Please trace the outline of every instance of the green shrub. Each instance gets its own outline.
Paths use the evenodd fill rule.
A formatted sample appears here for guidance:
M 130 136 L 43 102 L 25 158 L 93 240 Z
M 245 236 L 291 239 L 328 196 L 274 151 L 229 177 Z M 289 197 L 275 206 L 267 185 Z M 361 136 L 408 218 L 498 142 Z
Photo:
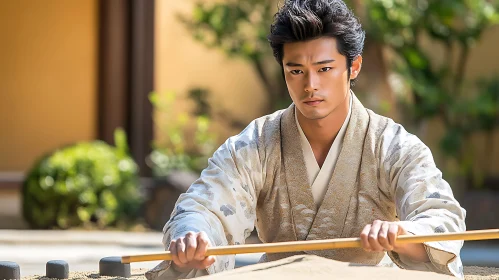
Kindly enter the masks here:
M 138 191 L 138 169 L 136 164 L 128 154 L 125 133 L 121 130 L 116 130 L 115 135 L 116 148 L 101 141 L 87 142 L 80 143 L 60 149 L 38 161 L 28 174 L 23 186 L 23 216 L 32 228 L 66 228 L 78 226 L 96 226 L 100 228 L 118 223 L 129 222 L 135 218 L 140 204 L 140 197 Z
M 212 120 L 209 115 L 209 105 L 206 99 L 207 92 L 202 89 L 194 89 L 189 92 L 191 100 L 196 102 L 196 109 L 193 115 L 183 111 L 179 112 L 175 107 L 179 99 L 179 95 L 171 91 L 160 93 L 156 92 L 152 92 L 149 97 L 156 113 L 156 130 L 159 135 L 164 135 L 164 139 L 156 140 L 153 145 L 153 151 L 148 158 L 154 177 L 165 177 L 175 170 L 186 170 L 199 173 L 208 166 L 208 161 L 217 147 L 216 135 L 212 131 Z M 167 120 L 165 124 L 159 120 Z

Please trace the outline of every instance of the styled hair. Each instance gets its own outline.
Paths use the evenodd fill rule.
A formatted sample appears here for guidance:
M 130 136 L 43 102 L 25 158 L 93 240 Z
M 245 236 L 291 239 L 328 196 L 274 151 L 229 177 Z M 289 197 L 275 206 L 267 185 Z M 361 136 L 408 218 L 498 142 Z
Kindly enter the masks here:
M 346 57 L 348 70 L 350 76 L 350 67 L 357 56 L 362 54 L 365 37 L 365 33 L 358 19 L 342 0 L 286 0 L 284 4 L 275 15 L 268 38 L 271 47 L 276 60 L 282 67 L 283 61 L 283 44 L 288 43 L 311 40 L 323 37 L 331 37 L 336 39 L 337 43 L 338 52 Z

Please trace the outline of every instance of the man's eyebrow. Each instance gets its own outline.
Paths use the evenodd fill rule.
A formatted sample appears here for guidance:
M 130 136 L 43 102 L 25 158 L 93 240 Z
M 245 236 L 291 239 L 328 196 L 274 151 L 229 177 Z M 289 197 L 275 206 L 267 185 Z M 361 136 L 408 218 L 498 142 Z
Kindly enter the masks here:
M 334 59 L 329 59 L 327 60 L 320 61 L 318 62 L 314 62 L 313 65 L 319 65 L 331 63 L 335 61 Z M 295 67 L 301 67 L 304 65 L 297 63 L 293 62 L 290 62 L 286 63 L 286 66 Z
M 334 59 L 327 59 L 329 60 L 325 60 L 313 63 L 313 65 L 318 65 L 331 63 L 335 61 Z
M 285 66 L 296 67 L 302 67 L 303 65 L 298 63 L 290 62 L 289 62 L 285 64 L 287 65 Z

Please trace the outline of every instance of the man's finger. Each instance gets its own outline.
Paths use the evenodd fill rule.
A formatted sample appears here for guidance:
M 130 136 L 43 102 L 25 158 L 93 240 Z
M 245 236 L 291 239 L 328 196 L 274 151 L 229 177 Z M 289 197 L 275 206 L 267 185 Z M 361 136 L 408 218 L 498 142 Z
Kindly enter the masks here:
M 188 232 L 186 235 L 184 241 L 185 239 L 186 256 L 187 262 L 190 262 L 195 259 L 194 258 L 197 247 L 197 242 L 195 233 L 191 232 Z
M 212 265 L 216 260 L 215 256 L 209 256 L 204 259 L 204 260 L 200 262 L 200 267 L 197 269 L 205 269 Z
M 177 246 L 175 241 L 171 241 L 169 249 L 172 256 L 172 260 L 174 264 L 180 267 L 182 267 L 185 265 L 181 263 L 178 257 L 177 250 Z
M 196 249 L 194 258 L 199 261 L 201 261 L 205 259 L 206 252 L 208 247 L 210 246 L 210 242 L 207 236 L 204 232 L 200 232 L 197 236 L 197 249 Z
M 365 251 L 371 251 L 371 248 L 369 244 L 368 237 L 371 227 L 371 225 L 369 224 L 365 226 L 361 233 L 360 237 L 362 246 Z
M 185 246 L 183 238 L 179 238 L 178 240 L 177 238 L 176 245 L 177 253 L 179 260 L 182 264 L 187 264 L 188 262 L 186 257 Z
M 389 251 L 393 250 L 393 248 L 390 243 L 388 237 L 388 232 L 390 227 L 390 223 L 388 222 L 383 222 L 381 226 L 380 230 L 378 234 L 378 241 L 381 246 L 386 250 Z
M 388 233 L 388 239 L 390 244 L 394 249 L 395 247 L 396 242 L 399 232 L 399 226 L 396 224 L 394 224 L 392 223 L 389 228 Z
M 378 220 L 374 221 L 371 227 L 370 231 L 368 235 L 368 241 L 370 246 L 373 251 L 383 251 L 383 247 L 379 244 L 378 239 L 378 235 L 381 228 L 382 222 Z

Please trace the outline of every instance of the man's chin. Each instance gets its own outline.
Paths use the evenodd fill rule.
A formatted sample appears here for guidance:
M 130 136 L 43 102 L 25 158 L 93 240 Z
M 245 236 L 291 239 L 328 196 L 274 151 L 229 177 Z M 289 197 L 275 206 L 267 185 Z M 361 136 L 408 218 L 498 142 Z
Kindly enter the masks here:
M 306 119 L 311 120 L 319 120 L 324 118 L 328 116 L 328 112 L 322 108 L 310 108 L 305 107 L 303 108 L 298 108 L 298 109 L 300 112 Z
M 307 114 L 303 114 L 306 119 L 311 120 L 318 120 L 323 119 L 328 115 L 320 112 L 308 112 Z

